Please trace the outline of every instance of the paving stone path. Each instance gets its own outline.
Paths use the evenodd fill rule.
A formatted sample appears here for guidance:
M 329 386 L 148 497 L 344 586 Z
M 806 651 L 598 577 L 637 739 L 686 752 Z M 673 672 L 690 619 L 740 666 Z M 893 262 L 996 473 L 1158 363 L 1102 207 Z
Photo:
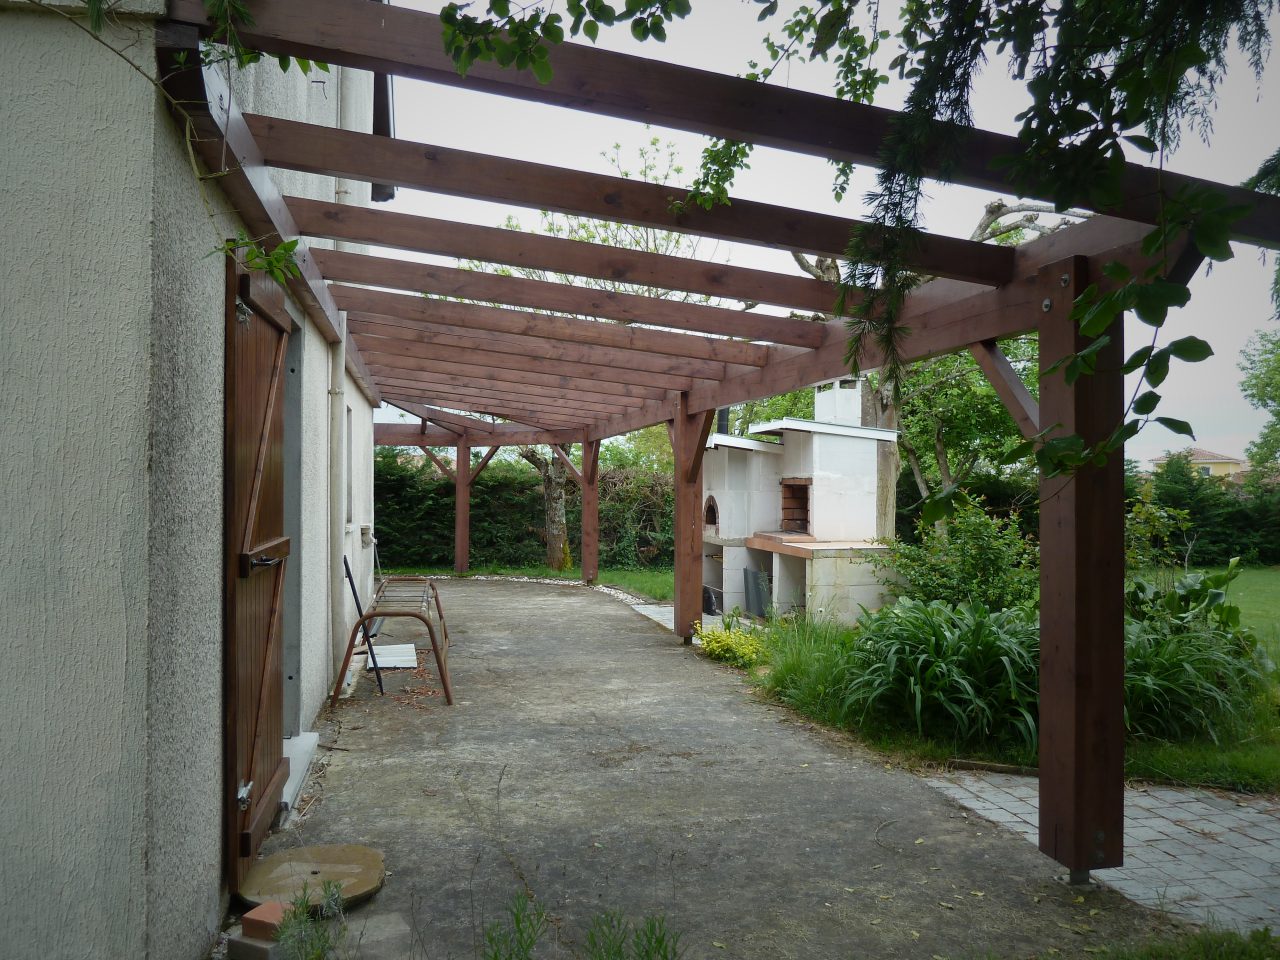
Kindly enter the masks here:
M 1280 800 L 1198 790 L 1152 786 L 1128 788 L 1125 795 L 1125 867 L 1094 872 L 1095 879 L 1134 900 L 1193 920 L 1241 929 L 1269 926 L 1280 934 Z M 1038 826 L 1037 781 L 1032 777 L 987 773 L 956 772 L 929 781 L 941 791 L 975 813 L 1036 842 Z

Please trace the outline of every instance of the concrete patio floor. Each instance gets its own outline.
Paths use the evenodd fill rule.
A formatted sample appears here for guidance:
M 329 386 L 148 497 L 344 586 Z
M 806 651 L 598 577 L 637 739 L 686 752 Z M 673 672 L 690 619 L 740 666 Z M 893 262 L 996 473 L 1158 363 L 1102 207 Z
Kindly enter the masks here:
M 758 700 L 735 674 L 677 644 L 671 633 L 617 600 L 587 589 L 531 583 L 450 580 L 440 586 L 453 639 L 449 662 L 458 704 L 422 694 L 423 680 L 404 670 L 387 674 L 388 697 L 379 698 L 369 678 L 325 721 L 323 762 L 293 825 L 269 839 L 265 854 L 299 843 L 363 843 L 384 850 L 389 873 L 384 890 L 350 915 L 351 942 L 367 960 L 478 957 L 485 926 L 518 891 L 536 896 L 554 920 L 542 956 L 573 956 L 593 915 L 612 909 L 634 918 L 663 913 L 691 958 L 1007 957 L 1092 955 L 1101 946 L 1171 931 L 1178 922 L 1104 889 L 1074 890 L 1054 880 L 1063 871 L 1014 833 L 973 816 L 913 774 L 886 766 L 847 739 L 800 722 L 785 709 Z M 379 642 L 419 639 L 404 622 L 391 622 Z

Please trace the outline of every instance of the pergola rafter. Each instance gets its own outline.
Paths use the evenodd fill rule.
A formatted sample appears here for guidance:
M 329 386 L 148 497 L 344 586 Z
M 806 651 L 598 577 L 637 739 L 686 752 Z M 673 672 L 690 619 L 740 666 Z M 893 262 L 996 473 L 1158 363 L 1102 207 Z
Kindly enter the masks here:
M 351 313 L 374 314 L 408 321 L 415 326 L 446 325 L 467 329 L 519 335 L 555 341 L 595 345 L 662 355 L 760 367 L 794 353 L 743 341 L 716 338 L 637 327 L 597 323 L 590 320 L 539 313 L 531 313 L 470 303 L 433 299 L 339 285 L 332 286 L 335 302 Z
M 373 182 L 586 217 L 832 257 L 843 256 L 853 232 L 877 228 L 845 218 L 739 199 L 709 211 L 691 202 L 676 213 L 671 206 L 687 198 L 688 191 L 676 187 L 584 172 L 284 119 L 248 114 L 244 119 L 267 164 L 296 171 Z M 926 274 L 996 285 L 1008 280 L 1013 260 L 1010 248 L 910 230 L 909 265 Z
M 414 371 L 374 368 L 373 372 L 380 377 L 380 382 L 388 388 L 399 387 L 405 390 L 441 388 L 452 391 L 464 397 L 469 391 L 479 390 L 486 391 L 499 399 L 523 399 L 533 403 L 550 402 L 563 409 L 566 402 L 583 405 L 584 409 L 618 413 L 643 406 L 645 401 L 640 399 L 588 391 L 549 388 L 495 379 L 491 377 L 469 377 L 440 373 L 434 374 Z
M 403 8 L 364 7 L 347 0 L 249 0 L 253 22 L 238 29 L 244 43 L 266 52 L 315 58 L 330 63 L 495 94 L 874 167 L 881 163 L 881 149 L 897 115 L 893 110 L 571 43 L 558 46 L 552 58 L 555 71 L 547 84 L 528 73 L 481 62 L 472 64 L 465 78 L 436 40 L 441 34 L 439 17 Z M 1274 249 L 1280 247 L 1280 198 L 1136 163 L 1128 162 L 1121 202 L 1095 211 L 1151 225 L 1159 221 L 1163 200 L 1189 189 L 1210 188 L 1223 194 L 1229 203 L 1249 209 L 1232 227 L 1235 239 Z M 946 181 L 998 192 L 1018 192 L 1004 160 L 1024 152 L 1017 137 L 965 128 L 960 147 L 948 155 Z M 172 19 L 211 29 L 201 0 L 170 0 Z M 1052 200 L 1048 184 L 1026 195 Z M 925 162 L 926 175 L 938 177 L 937 163 Z
M 649 386 L 581 378 L 569 375 L 509 369 L 461 359 L 454 360 L 415 358 L 410 366 L 385 367 L 371 361 L 369 369 L 380 380 L 397 377 L 415 378 L 422 382 L 451 382 L 450 378 L 487 382 L 503 388 L 534 391 L 539 393 L 549 390 L 556 396 L 596 395 L 609 400 L 616 398 L 625 406 L 638 406 L 650 399 L 666 397 L 667 391 Z
M 285 201 L 301 232 L 309 237 L 368 244 L 607 281 L 774 305 L 805 312 L 830 313 L 839 294 L 835 286 L 818 280 L 728 264 L 612 247 L 607 245 L 330 202 L 286 196 Z M 752 332 L 748 327 L 719 330 L 689 325 L 689 328 L 816 347 L 820 341 L 791 341 Z M 641 316 L 610 318 L 642 322 Z M 689 316 L 713 316 L 704 309 Z M 571 309 L 565 312 L 592 313 L 588 310 Z M 631 302 L 623 294 L 617 302 Z M 596 289 L 593 294 L 610 294 Z
M 414 291 L 427 294 L 613 320 L 622 323 L 632 323 L 812 348 L 819 346 L 828 339 L 828 323 L 782 317 L 562 283 L 444 267 L 410 261 L 318 249 L 313 253 L 325 277 L 329 280 Z M 837 296 L 833 287 L 813 281 L 828 298 L 824 309 L 830 312 Z
M 732 370 L 740 369 L 739 365 L 687 357 L 661 357 L 641 351 L 567 342 L 536 337 L 480 330 L 446 324 L 431 324 L 402 320 L 397 317 L 364 313 L 352 315 L 349 321 L 354 338 L 363 351 L 367 346 L 372 350 L 403 349 L 408 356 L 419 355 L 426 349 L 436 345 L 468 350 L 485 350 L 519 359 L 602 365 L 617 374 L 625 372 L 637 377 L 643 376 L 656 383 L 664 379 L 674 384 L 694 384 L 699 381 L 721 381 Z
M 449 398 L 450 402 L 461 402 L 465 406 L 469 399 L 490 400 L 500 403 L 518 404 L 532 412 L 544 411 L 563 415 L 567 410 L 579 411 L 581 417 L 599 420 L 624 412 L 629 408 L 613 403 L 570 396 L 498 390 L 486 381 L 476 381 L 458 386 L 423 380 L 400 380 L 388 379 L 382 383 L 385 396 L 403 396 L 417 393 Z
M 840 322 L 817 323 L 516 277 L 503 277 L 350 253 L 311 251 L 302 244 L 295 293 L 331 343 L 343 341 L 343 310 L 351 331 L 348 369 L 423 422 L 374 425 L 377 444 L 456 447 L 456 569 L 466 570 L 471 448 L 519 444 L 583 444 L 583 566 L 586 579 L 595 577 L 596 473 L 600 441 L 640 427 L 668 422 L 676 457 L 676 630 L 687 638 L 701 609 L 701 455 L 715 408 L 781 393 L 847 373 L 848 334 Z M 674 188 L 262 116 L 241 116 L 212 69 L 172 69 L 175 50 L 198 64 L 196 36 L 210 28 L 201 0 L 169 0 L 173 21 L 158 33 L 166 82 L 177 99 L 195 102 L 197 149 L 251 229 L 269 238 L 319 237 L 830 314 L 835 308 L 833 287 L 815 280 L 406 215 L 281 196 L 268 174 L 271 166 L 498 202 L 839 258 L 853 232 L 871 228 L 844 218 L 737 199 L 728 207 L 671 209 L 687 193 Z M 937 278 L 910 293 L 903 312 L 905 360 L 971 350 L 1024 430 L 1074 431 L 1090 444 L 1108 436 L 1124 415 L 1121 335 L 1101 351 L 1095 374 L 1068 384 L 1054 364 L 1084 346 L 1071 318 L 1071 304 L 1088 284 L 1108 288 L 1103 263 L 1120 260 L 1136 274 L 1152 263 L 1139 242 L 1168 198 L 1189 187 L 1208 186 L 1250 211 L 1233 225 L 1235 239 L 1280 248 L 1280 199 L 1128 163 L 1123 198 L 1103 215 L 1013 249 L 926 234 L 914 235 L 914 268 Z M 894 112 L 570 43 L 553 49 L 551 83 L 479 62 L 462 78 L 440 45 L 440 19 L 417 11 L 358 0 L 250 0 L 240 39 L 253 48 L 755 143 L 841 161 L 876 165 Z M 1122 863 L 1123 517 L 1122 453 L 1042 485 L 1041 848 L 1077 873 Z M 1006 159 L 1022 150 L 1014 137 L 964 130 L 950 180 L 1010 193 Z M 1041 334 L 1041 398 L 1036 407 L 1018 386 L 993 342 L 1033 329 Z M 1171 278 L 1185 281 L 1200 259 L 1185 243 L 1165 260 Z M 857 360 L 872 369 L 882 358 L 867 344 Z M 490 424 L 454 410 L 526 421 Z

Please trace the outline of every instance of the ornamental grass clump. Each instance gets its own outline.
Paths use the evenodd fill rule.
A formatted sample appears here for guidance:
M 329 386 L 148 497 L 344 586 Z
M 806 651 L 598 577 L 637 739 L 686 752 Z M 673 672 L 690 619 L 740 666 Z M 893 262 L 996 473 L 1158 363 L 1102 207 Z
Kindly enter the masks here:
M 905 597 L 894 606 L 863 614 L 858 623 L 858 636 L 844 662 L 839 681 L 839 709 L 847 724 L 860 725 L 869 721 L 892 726 L 912 725 L 918 735 L 964 743 L 1013 739 L 1033 749 L 1037 741 L 1039 630 L 1035 611 L 1021 606 L 994 612 L 981 603 L 962 603 L 954 607 L 939 601 L 926 603 Z
M 855 629 L 832 620 L 820 620 L 807 617 L 789 617 L 770 621 L 765 636 L 769 669 L 760 679 L 760 684 L 766 691 L 800 712 L 831 725 L 844 725 L 844 718 L 839 708 L 840 683 L 845 674 L 845 662 L 854 643 Z
M 1248 719 L 1265 678 L 1255 655 L 1242 649 L 1240 637 L 1230 632 L 1205 625 L 1192 629 L 1180 629 L 1168 620 L 1128 621 L 1125 627 L 1125 722 L 1130 735 L 1172 741 L 1209 737 L 1213 742 Z

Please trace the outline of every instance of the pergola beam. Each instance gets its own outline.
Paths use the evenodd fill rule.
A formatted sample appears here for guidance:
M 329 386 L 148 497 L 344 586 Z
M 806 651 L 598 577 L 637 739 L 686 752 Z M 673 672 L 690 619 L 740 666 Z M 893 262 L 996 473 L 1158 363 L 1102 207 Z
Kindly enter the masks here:
M 437 379 L 442 384 L 456 380 L 469 382 L 457 384 L 465 386 L 476 380 L 489 382 L 502 389 L 553 391 L 558 395 L 579 395 L 595 397 L 609 402 L 616 398 L 627 401 L 623 406 L 634 406 L 649 400 L 663 398 L 667 393 L 661 389 L 622 383 L 616 383 L 577 377 L 507 369 L 461 360 L 415 358 L 410 366 L 387 367 L 372 361 L 370 368 L 372 374 L 382 380 L 393 377 Z
M 242 39 L 249 47 L 554 105 L 732 140 L 739 140 L 866 166 L 880 166 L 882 149 L 899 114 L 887 109 L 568 42 L 551 50 L 552 78 L 544 85 L 528 72 L 475 62 L 463 78 L 443 49 L 439 17 L 405 8 L 376 6 L 353 0 L 249 0 L 253 23 L 237 27 Z M 1280 199 L 1143 165 L 1126 163 L 1122 202 L 1097 211 L 1147 224 L 1156 223 L 1164 200 L 1187 190 L 1206 187 L 1224 195 L 1228 203 L 1251 208 L 1233 227 L 1233 237 L 1255 245 L 1280 248 Z M 962 143 L 948 154 L 946 180 L 980 189 L 1018 193 L 1004 161 L 1025 150 L 1017 137 L 966 128 L 957 132 Z M 211 28 L 200 0 L 170 0 L 171 18 Z M 1052 200 L 1048 183 L 1029 190 L 1029 195 Z M 925 162 L 926 175 L 938 177 L 938 165 Z
M 643 226 L 832 257 L 842 257 L 854 232 L 879 228 L 844 218 L 740 199 L 706 210 L 691 201 L 675 213 L 672 204 L 687 199 L 688 191 L 675 187 L 591 173 L 261 115 L 245 114 L 246 122 L 269 165 L 308 173 L 354 179 Z M 1010 278 L 1013 259 L 1011 248 L 912 231 L 905 253 L 910 265 L 926 274 L 997 286 Z
M 427 401 L 433 404 L 448 404 L 475 414 L 490 415 L 514 420 L 519 423 L 551 429 L 583 429 L 591 423 L 594 418 L 539 411 L 533 411 L 527 406 L 478 397 L 465 398 L 427 391 L 397 391 L 389 389 L 385 393 L 386 399 L 415 403 Z M 469 428 L 471 433 L 484 427 Z M 486 421 L 476 420 L 476 424 L 486 424 Z
M 476 330 L 447 324 L 435 324 L 401 320 L 395 317 L 359 313 L 351 315 L 349 321 L 353 334 L 362 346 L 370 344 L 372 349 L 385 349 L 392 344 L 414 347 L 435 345 L 484 350 L 530 358 L 600 364 L 619 369 L 630 369 L 655 378 L 661 376 L 686 378 L 697 381 L 720 381 L 733 371 L 754 370 L 759 368 L 730 366 L 719 362 L 680 357 L 658 356 L 646 352 L 551 340 L 535 337 Z
M 429 421 L 459 435 L 468 431 L 483 430 L 490 426 L 488 422 L 472 417 L 454 413 L 434 407 L 400 398 L 387 398 L 392 405 L 425 421 Z
M 624 324 L 640 324 L 806 347 L 816 347 L 826 341 L 827 324 L 661 298 L 567 284 L 338 251 L 315 250 L 315 256 L 325 277 L 329 280 L 414 291 L 420 293 L 618 321 Z M 690 354 L 726 359 L 724 345 L 700 355 L 698 344 L 667 337 L 672 349 L 688 350 Z M 763 348 L 742 344 L 738 354 L 758 358 L 735 361 L 762 364 L 769 356 Z M 332 289 L 339 303 L 341 286 Z M 656 352 L 668 352 L 656 346 Z
M 970 345 L 969 350 L 1006 409 L 1014 420 L 1024 438 L 1032 439 L 1039 431 L 1039 412 L 1037 403 L 995 340 L 986 340 Z
M 508 404 L 517 409 L 525 409 L 534 414 L 545 413 L 564 415 L 567 410 L 580 411 L 583 415 L 582 420 L 597 420 L 624 412 L 630 408 L 543 395 L 536 397 L 515 392 L 495 391 L 484 386 L 464 387 L 434 384 L 428 381 L 402 381 L 397 378 L 380 381 L 380 386 L 387 396 L 429 395 L 436 398 L 447 398 L 451 407 L 456 402 L 466 404 L 473 400 Z
M 512 430 L 469 433 L 463 434 L 469 446 L 513 445 L 581 442 L 582 430 L 542 430 L 523 428 L 511 424 Z M 424 445 L 437 446 L 448 446 L 457 444 L 458 437 L 443 430 L 423 434 L 418 424 L 374 423 L 374 444 L 384 446 L 402 446 L 418 448 Z
M 902 342 L 904 360 L 914 360 L 967 348 L 970 343 L 1007 337 L 1035 329 L 1039 325 L 1047 292 L 1037 272 L 1073 249 L 1102 263 L 1113 259 L 1125 263 L 1137 273 L 1150 262 L 1140 249 L 1145 227 L 1099 216 L 1017 248 L 1017 279 L 994 291 L 946 280 L 931 281 L 911 292 L 903 308 L 902 322 L 912 333 Z M 819 349 L 716 384 L 691 389 L 687 403 L 690 414 L 775 395 L 846 374 L 847 333 L 842 327 L 830 343 Z M 592 431 L 591 436 L 603 438 L 668 419 L 663 403 L 655 402 L 640 411 L 611 420 Z M 859 359 L 861 369 L 874 369 L 882 363 L 882 356 L 868 343 Z
M 349 313 L 372 314 L 437 325 L 444 324 L 471 329 L 640 351 L 667 356 L 760 366 L 779 356 L 775 350 L 763 345 L 691 334 L 633 327 L 590 320 L 451 301 L 336 284 L 331 287 L 336 302 Z
M 386 388 L 402 388 L 401 392 L 423 389 L 447 390 L 465 395 L 470 392 L 481 391 L 495 399 L 517 400 L 537 405 L 547 404 L 562 410 L 566 403 L 581 405 L 582 409 L 616 414 L 642 406 L 644 401 L 632 398 L 564 389 L 553 390 L 549 388 L 508 383 L 485 378 L 452 377 L 440 374 L 424 374 L 417 377 L 406 375 L 407 371 L 398 371 L 394 374 L 377 376 L 379 384 Z
M 421 361 L 456 361 L 486 368 L 492 371 L 495 379 L 500 379 L 503 373 L 534 373 L 554 379 L 565 377 L 608 384 L 629 385 L 645 392 L 651 398 L 665 396 L 667 391 L 686 389 L 694 382 L 689 378 L 664 376 L 620 369 L 602 364 L 551 360 L 492 351 L 482 348 L 459 348 L 439 345 L 428 347 L 424 345 L 383 340 L 379 343 L 365 344 L 362 349 L 372 368 L 402 368 L 410 370 L 422 370 Z
M 806 312 L 832 313 L 837 297 L 836 286 L 818 280 L 744 267 L 676 256 L 629 250 L 588 242 L 297 197 L 286 197 L 287 204 L 303 234 L 324 239 L 372 244 L 406 250 L 628 284 L 775 305 Z M 792 341 L 773 335 L 757 338 L 816 347 L 821 341 Z M 797 329 L 783 328 L 799 337 L 808 329 L 801 323 Z M 745 326 L 742 335 L 753 336 Z M 724 332 L 708 328 L 705 332 Z

